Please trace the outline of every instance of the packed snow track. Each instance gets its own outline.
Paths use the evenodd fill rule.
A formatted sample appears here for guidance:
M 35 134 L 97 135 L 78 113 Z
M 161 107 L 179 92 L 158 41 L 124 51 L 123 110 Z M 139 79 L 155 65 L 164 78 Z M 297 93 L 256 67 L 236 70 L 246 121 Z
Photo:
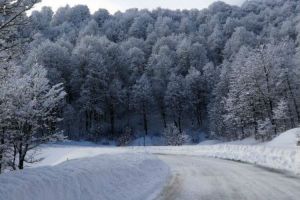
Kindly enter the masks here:
M 156 200 L 249 200 L 297 200 L 300 196 L 300 178 L 296 176 L 281 173 L 247 164 L 224 160 L 210 158 L 206 158 L 194 156 L 166 155 L 159 155 L 159 158 L 168 164 L 171 169 L 171 176 L 168 183 L 162 193 Z

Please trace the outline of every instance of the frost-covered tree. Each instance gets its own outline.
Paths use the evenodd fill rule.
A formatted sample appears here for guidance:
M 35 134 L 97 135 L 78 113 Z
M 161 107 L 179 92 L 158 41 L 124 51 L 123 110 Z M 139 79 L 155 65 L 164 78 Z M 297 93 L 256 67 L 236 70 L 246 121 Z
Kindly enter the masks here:
M 225 57 L 228 59 L 230 59 L 233 54 L 235 56 L 239 51 L 242 46 L 247 46 L 254 47 L 256 44 L 256 38 L 254 34 L 254 33 L 248 31 L 243 27 L 237 27 L 234 32 L 227 42 L 226 43 L 224 50 Z
M 289 117 L 290 109 L 286 100 L 285 99 L 281 99 L 278 104 L 275 108 L 273 112 L 274 112 L 274 117 L 277 127 L 279 130 L 280 131 L 284 131 L 291 127 L 290 123 L 291 117 Z
M 2 137 L 1 138 L 10 150 L 13 149 L 10 153 L 11 159 L 9 156 L 7 163 L 14 169 L 18 168 L 23 170 L 25 162 L 31 162 L 35 161 L 33 156 L 28 156 L 28 151 L 33 150 L 41 144 L 44 143 L 61 138 L 56 125 L 61 120 L 60 115 L 60 109 L 64 99 L 65 95 L 62 84 L 50 86 L 47 77 L 47 72 L 41 65 L 34 65 L 29 71 L 24 74 L 22 73 L 20 68 L 15 68 L 9 76 L 8 74 L 5 84 L 1 85 L 3 93 L 1 96 L 1 114 L 7 113 L 9 115 L 5 117 L 1 116 Z
M 19 48 L 21 48 L 24 43 L 29 41 L 27 36 L 22 35 L 22 31 L 26 23 L 28 23 L 28 17 L 26 16 L 26 12 L 31 9 L 32 9 L 35 4 L 39 2 L 39 0 L 2 0 L 0 3 L 0 22 L 1 20 L 0 27 L 0 51 L 1 55 L 12 56 L 16 53 Z M 11 49 L 14 51 L 7 51 Z
M 104 23 L 104 22 L 110 18 L 110 15 L 108 11 L 104 9 L 100 9 L 98 10 L 94 13 L 92 17 L 97 23 L 100 28 Z
M 15 129 L 13 139 L 13 143 L 18 155 L 18 169 L 24 169 L 24 162 L 32 162 L 30 158 L 26 157 L 28 152 L 43 143 L 53 140 L 59 139 L 61 137 L 57 133 L 56 125 L 61 119 L 59 116 L 60 107 L 62 104 L 66 93 L 64 91 L 62 84 L 58 84 L 50 87 L 47 77 L 47 72 L 41 65 L 34 65 L 31 70 L 20 77 L 11 84 L 14 91 L 12 95 L 13 102 L 12 102 L 14 110 L 10 110 L 13 115 Z
M 41 31 L 45 34 L 47 34 L 48 30 L 50 33 L 49 27 L 50 29 L 50 24 L 54 13 L 50 7 L 43 7 L 41 11 L 33 11 L 30 18 L 31 20 L 32 25 L 37 31 Z
M 206 104 L 207 92 L 205 80 L 204 78 L 199 71 L 194 68 L 191 68 L 185 78 L 186 86 L 185 91 L 186 89 L 187 100 L 189 103 L 189 110 L 191 110 L 195 117 L 197 123 L 199 127 L 201 127 L 203 122 L 203 119 L 206 113 Z
M 152 77 L 151 79 L 154 98 L 160 113 L 164 127 L 166 127 L 167 123 L 167 111 L 165 101 L 164 99 L 168 84 L 169 80 L 168 76 L 171 70 L 171 69 L 175 62 L 175 53 L 170 50 L 168 46 L 162 46 L 157 54 L 152 54 L 152 55 L 149 60 L 148 67 L 148 72 L 152 73 Z
M 146 39 L 147 37 L 147 29 L 149 25 L 153 24 L 153 19 L 149 14 L 148 12 L 144 12 L 146 13 L 141 13 L 139 16 L 134 19 L 134 21 L 131 26 L 129 30 L 130 37 L 131 36 L 138 38 Z
M 145 134 L 144 137 L 144 146 L 145 144 L 145 138 L 148 134 L 148 128 L 149 130 L 148 124 L 149 119 L 148 116 L 151 108 L 152 102 L 153 104 L 152 93 L 151 84 L 146 75 L 143 75 L 136 83 L 133 87 L 132 91 L 132 95 L 133 99 L 132 100 L 132 104 L 135 109 L 142 117 Z
M 10 129 L 11 129 L 13 123 L 12 119 L 13 113 L 10 111 L 13 110 L 13 100 L 10 96 L 14 93 L 13 89 L 11 85 L 16 77 L 19 69 L 14 66 L 15 65 L 11 66 L 7 64 L 4 68 L 3 63 L 0 69 L 0 92 L 1 90 L 0 99 L 0 154 L 0 174 L 10 160 L 11 156 L 11 145 L 13 141 L 11 136 L 12 132 Z
M 37 62 L 47 68 L 50 85 L 63 82 L 67 93 L 67 106 L 64 113 L 64 128 L 74 138 L 97 138 L 100 132 L 107 137 L 115 138 L 122 135 L 124 126 L 129 126 L 138 131 L 131 119 L 135 118 L 131 105 L 133 101 L 133 88 L 145 74 L 151 86 L 152 108 L 147 115 L 148 121 L 154 121 L 159 115 L 164 128 L 171 121 L 175 121 L 177 126 L 182 128 L 181 121 L 190 122 L 201 116 L 204 122 L 200 127 L 214 136 L 226 139 L 243 138 L 253 134 L 260 138 L 263 127 L 268 127 L 269 134 L 266 138 L 284 130 L 283 120 L 277 119 L 274 113 L 284 98 L 289 118 L 287 127 L 295 127 L 300 123 L 299 56 L 296 52 L 299 47 L 300 35 L 299 0 L 279 0 L 275 1 L 265 0 L 261 1 L 247 1 L 240 7 L 228 5 L 222 2 L 218 2 L 203 10 L 194 10 L 174 11 L 166 9 L 143 10 L 133 9 L 113 14 L 101 9 L 91 15 L 87 7 L 80 5 L 73 7 L 67 6 L 59 9 L 54 13 L 48 8 L 33 12 L 31 17 L 26 17 L 25 12 L 19 16 L 15 28 L 6 26 L 5 32 L 9 29 L 9 34 L 0 30 L 1 39 L 5 38 L 3 44 L 21 44 L 21 38 L 32 42 L 22 48 L 16 48 L 12 51 L 0 52 L 2 61 L 26 54 L 13 62 L 26 67 L 24 72 Z M 22 2 L 30 7 L 35 4 L 33 0 L 11 1 L 6 2 Z M 149 132 L 158 126 L 152 124 L 148 126 Z M 270 122 L 273 126 L 263 126 L 263 122 Z M 173 74 L 178 78 L 174 81 Z M 4 9 L 0 14 L 4 16 Z M 69 125 L 73 124 L 71 131 Z
M 165 96 L 165 104 L 166 104 L 171 116 L 174 121 L 175 125 L 178 127 L 180 132 L 182 132 L 183 131 L 182 126 L 182 121 L 184 112 L 186 108 L 186 95 L 184 78 L 181 76 L 177 76 L 174 74 L 172 74 L 167 89 Z
M 172 124 L 168 124 L 166 128 L 164 129 L 163 134 L 165 140 L 165 144 L 169 146 L 180 146 L 184 144 L 185 142 L 185 133 L 180 131 L 178 128 L 178 127 L 171 123 Z
M 52 84 L 62 83 L 61 82 L 65 83 L 69 82 L 70 78 L 71 69 L 70 68 L 70 54 L 67 48 L 66 48 L 62 46 L 58 43 L 54 43 L 47 40 L 41 44 L 35 49 L 32 51 L 25 62 L 28 68 L 36 63 L 40 64 L 46 68 L 48 72 L 47 75 Z
M 209 128 L 210 133 L 211 137 L 218 138 L 218 137 L 225 138 L 227 137 L 226 133 L 226 128 L 223 117 L 226 112 L 225 105 L 225 100 L 227 96 L 227 94 L 229 90 L 229 85 L 230 75 L 231 69 L 229 63 L 225 63 L 219 67 L 222 68 L 217 71 L 220 71 L 218 76 L 207 76 L 210 77 L 216 77 L 214 78 L 218 80 L 213 80 L 213 82 L 216 82 L 215 86 L 211 92 L 210 101 L 207 107 L 208 110 Z M 214 65 L 210 64 L 206 67 L 214 67 L 212 66 Z M 228 136 L 229 139 L 231 137 L 229 136 Z

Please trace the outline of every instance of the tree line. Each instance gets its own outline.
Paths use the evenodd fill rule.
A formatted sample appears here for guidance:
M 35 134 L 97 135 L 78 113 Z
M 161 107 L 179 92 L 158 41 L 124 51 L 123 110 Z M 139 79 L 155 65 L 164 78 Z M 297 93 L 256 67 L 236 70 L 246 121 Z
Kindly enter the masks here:
M 113 15 L 102 9 L 92 14 L 86 6 L 62 7 L 55 14 L 47 6 L 40 11 L 33 12 L 31 18 L 31 30 L 34 40 L 28 47 L 30 51 L 24 61 L 26 67 L 36 62 L 45 67 L 51 84 L 64 83 L 67 94 L 67 105 L 64 110 L 64 119 L 62 127 L 70 138 L 98 139 L 103 137 L 118 138 L 128 126 L 136 133 L 160 132 L 170 123 L 174 123 L 181 133 L 186 128 L 204 129 L 213 136 L 231 139 L 243 138 L 253 134 L 260 138 L 269 139 L 281 131 L 296 126 L 299 122 L 299 86 L 297 75 L 299 68 L 297 50 L 299 43 L 299 0 L 279 1 L 264 1 L 247 1 L 240 7 L 228 5 L 222 2 L 213 3 L 208 9 L 175 11 L 160 9 L 154 11 L 131 9 L 123 13 L 118 12 Z

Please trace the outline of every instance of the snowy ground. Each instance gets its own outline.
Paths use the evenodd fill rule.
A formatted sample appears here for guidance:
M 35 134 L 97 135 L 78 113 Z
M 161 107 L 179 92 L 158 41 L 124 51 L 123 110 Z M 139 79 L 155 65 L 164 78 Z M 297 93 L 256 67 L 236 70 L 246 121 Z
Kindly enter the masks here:
M 293 147 L 297 146 L 297 142 L 300 141 L 300 128 L 296 128 L 285 132 L 285 133 L 280 134 L 279 136 L 275 138 L 271 141 L 265 144 L 266 145 L 272 147 L 290 148 L 295 148 Z
M 147 147 L 128 147 L 124 148 L 108 147 L 101 147 L 93 145 L 86 145 L 82 146 L 74 145 L 47 145 L 42 148 L 39 156 L 46 158 L 41 162 L 33 165 L 34 167 L 52 165 L 56 165 L 67 160 L 94 156 L 102 154 L 134 153 L 138 152 L 141 153 L 153 153 L 157 154 L 162 153 L 166 154 L 203 156 L 241 161 L 273 168 L 290 171 L 297 174 L 300 174 L 300 151 L 298 146 L 297 148 L 297 135 L 300 134 L 300 128 L 285 132 L 270 142 L 266 143 L 259 143 L 252 138 L 250 138 L 240 141 L 225 143 L 220 143 L 216 141 L 209 141 L 202 143 L 199 145 L 195 145 L 176 147 L 163 147 L 159 146 Z
M 300 129 L 294 129 L 280 135 L 272 141 L 267 143 L 258 143 L 251 138 L 241 141 L 226 143 L 221 143 L 217 141 L 207 141 L 199 145 L 175 147 L 129 147 L 123 148 L 99 146 L 89 143 L 73 143 L 45 145 L 41 147 L 38 157 L 46 159 L 31 166 L 32 169 L 27 169 L 21 172 L 11 172 L 0 176 L 0 200 L 70 200 L 78 199 L 91 200 L 105 199 L 109 200 L 120 199 L 152 199 L 163 189 L 169 174 L 169 166 L 171 169 L 171 181 L 161 195 L 161 199 L 192 199 L 194 195 L 202 199 L 213 199 L 208 194 L 216 193 L 215 199 L 257 199 L 258 195 L 262 199 L 276 199 L 271 197 L 278 197 L 277 199 L 295 199 L 293 195 L 299 195 L 295 188 L 299 189 L 299 178 L 292 179 L 276 174 L 268 173 L 261 169 L 251 165 L 212 158 L 219 158 L 240 161 L 276 169 L 288 171 L 294 174 L 300 174 L 300 148 L 296 146 Z M 249 192 L 245 191 L 240 185 L 249 187 Z M 210 185 L 215 185 L 220 192 L 216 192 Z M 271 181 L 270 185 L 266 184 L 267 179 Z M 266 196 L 269 192 L 275 195 Z M 173 198 L 174 193 L 179 196 Z M 285 191 L 290 191 L 288 196 Z
M 169 169 L 167 165 L 152 155 L 146 154 L 117 154 L 113 155 L 101 155 L 93 158 L 77 159 L 65 162 L 53 167 L 42 167 L 34 169 L 27 169 L 23 171 L 5 174 L 0 176 L 0 199 L 3 200 L 100 200 L 139 200 L 143 199 L 147 200 L 151 200 L 159 194 L 165 183 L 169 173 Z

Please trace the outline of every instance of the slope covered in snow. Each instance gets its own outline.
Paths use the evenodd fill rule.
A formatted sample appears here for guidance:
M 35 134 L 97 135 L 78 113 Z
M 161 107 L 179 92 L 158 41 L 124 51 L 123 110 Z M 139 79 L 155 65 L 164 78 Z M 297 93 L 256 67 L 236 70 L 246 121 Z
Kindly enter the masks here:
M 226 159 L 245 162 L 277 169 L 286 170 L 300 175 L 300 152 L 299 147 L 296 147 L 297 139 L 300 129 L 294 129 L 281 134 L 271 142 L 258 144 L 249 139 L 243 141 L 227 143 L 217 143 L 217 141 L 204 142 L 202 145 L 174 147 L 166 147 L 162 146 L 150 147 L 126 147 L 122 148 L 98 146 L 91 144 L 74 144 L 66 145 L 62 144 L 56 145 L 46 145 L 42 146 L 39 157 L 46 158 L 41 162 L 32 166 L 37 168 L 24 170 L 24 171 L 8 173 L 0 176 L 0 200 L 14 200 L 18 199 L 27 200 L 48 200 L 52 199 L 61 200 L 76 200 L 82 199 L 86 200 L 103 199 L 128 199 L 132 200 L 139 199 L 144 199 L 145 196 L 155 197 L 163 186 L 169 174 L 169 169 L 164 163 L 151 154 L 188 155 Z
M 149 200 L 156 197 L 163 187 L 170 170 L 162 161 L 158 160 L 155 156 L 147 154 L 122 154 L 114 155 L 110 155 L 102 155 L 92 158 L 68 161 L 53 167 L 43 167 L 16 172 L 8 173 L 0 176 L 0 200 L 79 200 L 94 200 L 98 199 L 121 200 L 140 200 L 149 197 Z
M 68 160 L 83 158 L 92 157 L 103 154 L 108 154 L 121 153 L 125 152 L 125 150 L 120 148 L 109 147 L 99 146 L 96 145 L 91 143 L 87 143 L 83 142 L 82 146 L 80 143 L 74 144 L 55 144 L 43 145 L 39 148 L 37 152 L 31 152 L 35 154 L 36 154 L 37 158 L 42 159 L 41 161 L 36 163 L 30 164 L 30 167 L 51 166 L 54 166 L 59 164 Z
M 296 147 L 297 139 L 297 135 L 300 129 L 294 129 L 281 134 L 276 138 L 270 142 L 266 143 L 259 143 L 250 138 L 240 141 L 225 143 L 221 143 L 218 141 L 208 141 L 200 143 L 200 145 L 193 146 L 193 145 L 177 147 L 164 147 L 158 146 L 154 147 L 130 147 L 118 148 L 108 147 L 90 146 L 54 145 L 44 146 L 41 150 L 40 157 L 46 158 L 41 162 L 33 165 L 34 167 L 41 166 L 53 166 L 68 160 L 94 156 L 102 154 L 136 153 L 158 153 L 182 155 L 188 155 L 203 156 L 242 161 L 278 169 L 281 169 L 291 171 L 295 173 L 300 173 L 300 150 Z
M 271 141 L 265 144 L 268 146 L 273 147 L 296 147 L 298 142 L 300 139 L 300 128 L 294 128 L 296 129 L 292 129 L 281 134 L 275 138 Z

